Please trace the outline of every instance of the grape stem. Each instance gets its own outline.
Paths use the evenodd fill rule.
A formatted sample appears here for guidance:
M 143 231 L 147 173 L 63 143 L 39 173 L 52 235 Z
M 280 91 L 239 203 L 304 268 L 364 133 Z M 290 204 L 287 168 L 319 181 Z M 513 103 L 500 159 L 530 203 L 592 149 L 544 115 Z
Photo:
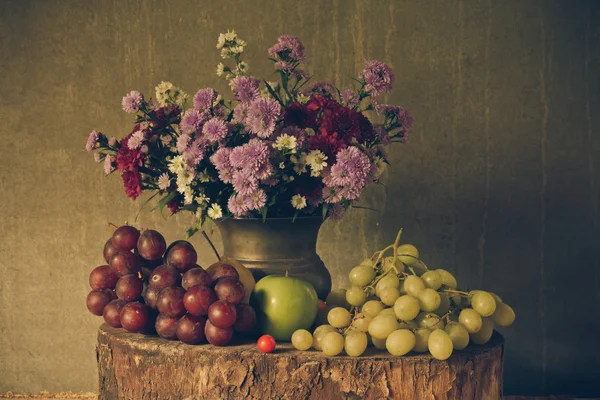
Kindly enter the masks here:
M 116 229 L 119 227 L 117 226 L 111 222 L 110 223 L 109 221 L 108 226 L 114 229 Z
M 203 229 L 202 234 L 209 244 L 210 245 L 218 260 L 219 261 L 221 261 L 221 257 L 218 252 L 212 241 L 211 241 L 206 232 Z
M 452 289 L 442 289 L 442 292 L 451 293 L 456 293 L 462 295 L 460 296 L 469 297 L 470 295 L 470 294 L 466 292 L 458 290 Z

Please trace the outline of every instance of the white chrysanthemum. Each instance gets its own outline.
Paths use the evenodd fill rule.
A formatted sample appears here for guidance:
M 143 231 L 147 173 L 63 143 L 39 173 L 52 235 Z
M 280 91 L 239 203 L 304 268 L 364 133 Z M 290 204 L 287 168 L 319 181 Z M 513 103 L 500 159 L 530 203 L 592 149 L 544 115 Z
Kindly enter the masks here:
M 209 208 L 207 211 L 207 215 L 212 219 L 217 219 L 222 218 L 223 215 L 221 206 L 215 203 L 213 203 Z
M 243 73 L 247 72 L 248 68 L 248 64 L 246 62 L 242 61 L 238 64 L 238 68 L 237 66 L 239 72 Z
M 299 157 L 293 156 L 290 157 L 291 162 L 294 164 L 294 171 L 299 175 L 307 172 L 306 164 L 306 160 L 307 154 L 305 153 L 301 153 Z
M 319 150 L 312 150 L 306 157 L 306 163 L 310 166 L 311 170 L 311 176 L 315 177 L 319 176 L 321 171 L 327 166 L 327 161 L 328 157 Z
M 235 30 L 231 30 L 230 32 L 228 29 L 227 33 L 223 34 L 225 41 L 233 41 L 237 38 L 237 34 L 236 34 Z
M 222 48 L 221 51 L 221 56 L 223 59 L 227 59 L 232 57 L 235 55 L 228 49 L 230 48 Z
M 202 206 L 210 201 L 210 198 L 208 197 L 203 193 L 201 194 L 195 198 L 196 203 Z
M 163 81 L 155 87 L 155 97 L 160 106 L 164 107 L 167 103 L 167 101 L 169 98 L 170 93 L 174 86 L 171 82 Z
M 298 102 L 301 104 L 306 104 L 310 98 L 310 97 L 307 96 L 303 94 L 299 94 L 297 97 Z
M 170 179 L 168 174 L 167 173 L 163 173 L 163 174 L 159 176 L 157 183 L 160 190 L 166 190 L 170 185 L 171 180 Z
M 274 148 L 279 150 L 281 151 L 286 150 L 295 151 L 297 146 L 297 141 L 296 137 L 288 135 L 289 134 L 282 134 L 277 138 L 275 143 L 273 145 Z
M 173 94 L 173 103 L 181 107 L 183 107 L 186 103 L 189 97 L 186 93 L 179 89 L 176 89 Z
M 225 68 L 225 67 L 223 63 L 219 63 L 217 66 L 217 71 L 216 69 L 217 76 L 222 76 L 224 72 Z
M 194 199 L 194 194 L 191 188 L 188 187 L 183 193 L 184 197 L 184 205 L 191 205 Z
M 305 197 L 298 194 L 295 194 L 291 199 L 291 203 L 294 208 L 300 210 L 306 207 L 307 203 L 306 204 L 306 199 Z
M 279 164 L 279 168 L 282 169 L 286 168 L 285 167 L 285 163 L 284 162 L 280 162 Z
M 230 51 L 233 53 L 239 54 L 243 52 L 245 47 L 237 45 L 239 46 L 234 46 L 230 47 Z
M 177 176 L 176 182 L 177 186 L 177 191 L 183 194 L 185 194 L 193 180 L 194 180 L 194 175 L 191 171 L 187 170 L 182 170 Z
M 169 161 L 169 168 L 168 166 L 169 171 L 175 174 L 179 174 L 181 172 L 185 169 L 186 169 L 187 165 L 183 156 L 181 155 L 175 157 Z
M 198 173 L 198 179 L 201 183 L 205 183 L 210 182 L 210 176 L 207 171 L 207 169 L 205 169 L 205 170 Z

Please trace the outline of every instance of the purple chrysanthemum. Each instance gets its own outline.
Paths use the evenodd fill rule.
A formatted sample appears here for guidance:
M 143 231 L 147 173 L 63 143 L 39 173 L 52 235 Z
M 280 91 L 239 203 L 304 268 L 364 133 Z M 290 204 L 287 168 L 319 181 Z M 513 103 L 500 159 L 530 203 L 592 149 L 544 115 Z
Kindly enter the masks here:
M 192 134 L 199 131 L 202 127 L 202 125 L 205 121 L 205 114 L 197 109 L 189 109 L 183 116 L 179 125 L 182 133 L 187 134 Z
M 241 102 L 250 102 L 256 99 L 259 95 L 259 87 L 260 81 L 258 78 L 245 76 L 239 76 L 232 80 L 230 84 L 233 92 Z
M 191 136 L 189 134 L 185 133 L 183 134 L 177 138 L 176 148 L 177 148 L 178 153 L 183 153 L 187 148 L 191 140 Z
M 398 115 L 398 120 L 401 125 L 402 130 L 404 131 L 404 141 L 406 144 L 410 140 L 410 136 L 412 132 L 413 119 L 411 114 L 405 109 L 399 106 L 400 109 Z
M 378 61 L 366 61 L 364 64 L 363 69 L 359 74 L 360 78 L 365 80 L 365 85 L 364 90 L 372 96 L 377 96 L 391 91 L 394 81 L 394 73 L 385 63 Z
M 284 61 L 279 61 L 274 64 L 274 68 L 277 70 L 280 70 L 288 73 L 292 71 L 294 67 L 294 64 L 290 62 Z
M 91 152 L 95 147 L 97 142 L 100 135 L 101 134 L 97 130 L 93 130 L 90 134 L 87 140 L 86 147 L 86 151 Z
M 246 145 L 235 147 L 231 152 L 229 159 L 232 166 L 238 169 L 249 169 L 252 173 L 256 174 L 265 163 L 267 163 L 269 155 L 269 148 L 265 143 L 256 139 L 252 139 Z
M 113 162 L 114 160 L 112 156 L 110 155 L 106 155 L 104 162 L 104 170 L 107 175 L 111 173 L 114 169 Z
M 145 139 L 145 132 L 141 130 L 139 130 L 132 134 L 127 143 L 127 145 L 130 150 L 134 150 L 140 148 L 142 144 Z
M 233 171 L 230 161 L 230 155 L 233 149 L 224 147 L 216 151 L 210 158 L 211 163 L 214 165 L 218 172 L 220 180 L 226 183 L 231 183 L 232 179 Z
M 248 205 L 243 196 L 238 195 L 233 195 L 229 198 L 228 203 L 228 208 L 231 213 L 236 217 L 240 217 L 245 215 L 248 211 Z
M 217 98 L 218 94 L 214 89 L 210 88 L 206 88 L 198 91 L 194 96 L 193 101 L 193 105 L 195 109 L 202 110 L 212 107 L 214 103 Z
M 386 146 L 390 144 L 391 144 L 391 139 L 388 133 L 383 126 L 384 125 L 378 124 L 373 124 L 374 131 L 376 134 L 382 145 Z
M 322 81 L 316 82 L 308 87 L 303 93 L 308 96 L 317 95 L 321 95 L 329 97 L 336 96 L 337 98 L 337 91 L 335 87 L 331 84 L 327 82 Z
M 195 139 L 183 153 L 183 156 L 186 161 L 187 165 L 191 167 L 196 167 L 204 157 L 205 152 L 207 147 L 207 141 L 203 138 L 198 138 L 200 139 Z
M 137 113 L 139 110 L 143 102 L 143 97 L 141 93 L 134 90 L 129 93 L 123 97 L 122 102 L 122 107 L 125 112 L 130 113 Z
M 346 89 L 341 92 L 341 96 L 343 104 L 348 107 L 352 109 L 353 109 L 359 106 L 360 100 L 358 95 L 354 90 L 350 89 Z
M 323 188 L 322 193 L 322 197 L 325 202 L 330 203 L 338 203 L 343 200 L 343 198 L 341 194 L 341 192 L 338 188 L 329 186 L 327 186 Z
M 221 140 L 225 138 L 228 132 L 228 127 L 222 119 L 218 118 L 212 118 L 204 124 L 202 132 L 206 139 L 211 142 L 215 142 Z
M 248 103 L 239 103 L 234 109 L 233 117 L 234 121 L 241 124 L 245 124 L 248 115 L 249 105 Z
M 289 35 L 281 35 L 278 39 L 278 43 L 273 46 L 268 50 L 268 54 L 272 57 L 276 57 L 282 59 L 289 59 L 293 61 L 301 62 L 305 60 L 304 52 L 304 47 L 298 37 Z
M 258 187 L 258 183 L 256 178 L 250 169 L 243 169 L 237 171 L 233 173 L 232 183 L 235 191 L 236 191 L 242 195 L 247 195 L 256 191 Z
M 260 97 L 252 102 L 248 112 L 248 116 L 246 120 L 246 127 L 253 133 L 262 138 L 267 138 L 272 134 L 275 129 L 276 124 L 281 112 L 281 105 L 274 99 Z
M 255 191 L 244 196 L 245 202 L 249 210 L 258 210 L 266 205 L 267 197 L 266 193 L 261 188 Z
M 367 179 L 371 167 L 371 163 L 367 155 L 362 152 L 354 145 L 338 151 L 336 163 L 331 168 L 330 174 L 331 184 L 338 186 L 352 186 L 362 188 L 367 184 Z

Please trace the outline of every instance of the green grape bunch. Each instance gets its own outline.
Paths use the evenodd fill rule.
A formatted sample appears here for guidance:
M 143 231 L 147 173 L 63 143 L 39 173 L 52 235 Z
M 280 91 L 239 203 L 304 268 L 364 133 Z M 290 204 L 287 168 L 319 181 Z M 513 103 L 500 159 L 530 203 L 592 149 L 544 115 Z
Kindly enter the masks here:
M 491 339 L 495 326 L 506 327 L 512 325 L 515 319 L 515 311 L 496 294 L 480 290 L 465 291 L 458 289 L 457 279 L 445 269 L 430 269 L 419 257 L 419 250 L 411 244 L 399 244 L 402 233 L 400 229 L 394 243 L 375 253 L 349 271 L 350 288 L 333 290 L 326 299 L 326 306 L 320 311 L 315 323 L 316 327 L 312 333 L 305 330 L 296 331 L 292 337 L 292 345 L 299 350 L 308 350 L 312 347 L 330 356 L 336 356 L 343 352 L 352 357 L 361 356 L 369 346 L 388 351 L 391 355 L 402 356 L 410 352 L 423 353 L 427 352 L 440 361 L 450 357 L 454 350 L 464 350 L 469 344 L 482 345 Z

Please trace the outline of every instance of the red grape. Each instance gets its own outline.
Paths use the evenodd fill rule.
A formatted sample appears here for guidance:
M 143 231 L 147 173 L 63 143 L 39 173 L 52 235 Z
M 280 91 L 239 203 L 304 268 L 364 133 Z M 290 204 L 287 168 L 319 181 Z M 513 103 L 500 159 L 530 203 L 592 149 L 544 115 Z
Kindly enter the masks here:
M 143 282 L 137 275 L 130 274 L 120 277 L 117 283 L 115 290 L 118 298 L 129 302 L 137 300 L 141 297 L 143 290 Z
M 130 332 L 140 332 L 144 330 L 147 326 L 149 318 L 149 310 L 147 306 L 138 302 L 133 302 L 125 305 L 122 309 L 120 315 L 120 321 L 123 328 Z
M 245 295 L 244 287 L 242 283 L 237 279 L 232 277 L 224 277 L 219 279 L 214 288 L 214 291 L 217 296 L 219 300 L 225 300 L 230 303 L 235 305 L 240 303 L 243 299 Z
M 149 280 L 149 284 L 153 289 L 161 290 L 167 287 L 174 286 L 178 284 L 181 280 L 181 276 L 179 272 L 173 267 L 168 265 L 161 265 L 153 270 L 150 276 Z
M 103 250 L 103 255 L 106 262 L 109 263 L 112 257 L 118 250 L 112 244 L 112 238 L 109 238 L 106 243 Z
M 165 339 L 172 340 L 177 340 L 177 325 L 179 318 L 175 317 L 171 317 L 163 314 L 159 314 L 156 320 L 155 325 L 155 329 L 159 336 Z
M 147 230 L 142 232 L 137 242 L 137 248 L 138 252 L 142 258 L 146 259 L 151 261 L 160 259 L 164 253 L 166 249 L 166 242 L 163 236 L 158 232 L 154 230 Z
M 184 289 L 180 287 L 167 287 L 169 288 L 162 289 L 159 293 L 157 303 L 157 308 L 160 313 L 168 316 L 175 317 L 179 317 L 185 314 L 186 310 L 184 306 L 183 298 L 185 293 Z
M 197 261 L 197 254 L 193 246 L 189 242 L 181 240 L 176 242 L 169 247 L 165 257 L 167 264 L 168 264 L 176 268 L 179 272 L 183 273 L 195 266 Z
M 125 225 L 120 227 L 115 230 L 112 236 L 112 246 L 119 250 L 124 251 L 131 251 L 136 247 L 138 239 L 140 236 L 139 230 L 134 227 L 127 225 Z
M 182 287 L 187 290 L 193 286 L 199 285 L 210 286 L 212 282 L 212 279 L 208 273 L 200 266 L 196 265 L 197 266 L 193 268 L 184 273 L 182 279 Z
M 181 341 L 188 344 L 197 344 L 202 342 L 205 338 L 204 329 L 205 331 L 205 325 L 207 322 L 204 317 L 195 316 L 188 314 L 186 314 L 178 321 L 176 330 L 177 338 Z
M 152 309 L 156 309 L 157 307 L 157 303 L 159 290 L 155 289 L 151 287 L 146 283 L 144 283 L 144 289 L 142 293 L 142 296 L 144 300 L 145 304 L 146 304 Z
M 236 306 L 237 318 L 233 328 L 236 332 L 245 333 L 249 333 L 255 328 L 256 324 L 256 314 L 254 309 L 250 306 L 246 304 L 240 304 Z
M 209 320 L 206 323 L 204 331 L 206 339 L 208 340 L 208 342 L 215 346 L 224 346 L 229 343 L 233 335 L 233 330 L 231 327 L 227 328 L 220 328 L 216 326 Z
M 108 265 L 102 265 L 92 270 L 89 277 L 89 284 L 92 289 L 114 289 L 117 281 L 119 278 L 112 270 Z
M 110 289 L 95 289 L 90 292 L 87 297 L 86 301 L 88 310 L 93 314 L 97 316 L 102 316 L 105 306 L 110 302 L 116 298 L 114 291 Z
M 135 274 L 139 271 L 140 267 L 140 263 L 138 257 L 134 254 L 130 252 L 126 251 L 119 251 L 114 254 L 110 261 L 110 267 L 118 276 L 122 276 L 128 274 Z
M 223 300 L 219 300 L 210 305 L 208 312 L 208 317 L 211 322 L 217 327 L 222 328 L 228 328 L 234 325 L 237 318 L 237 314 L 235 306 Z
M 239 274 L 236 269 L 232 266 L 228 264 L 220 264 L 211 271 L 211 277 L 213 280 L 213 282 L 223 277 L 232 277 L 239 280 Z
M 213 290 L 207 286 L 197 285 L 187 290 L 183 298 L 184 308 L 191 314 L 197 316 L 206 316 L 209 308 L 213 303 L 217 301 L 217 298 Z
M 104 319 L 107 324 L 114 328 L 119 328 L 122 326 L 120 320 L 120 313 L 122 309 L 127 303 L 126 301 L 119 299 L 115 299 L 117 300 L 113 300 L 106 305 L 104 309 L 103 316 Z

